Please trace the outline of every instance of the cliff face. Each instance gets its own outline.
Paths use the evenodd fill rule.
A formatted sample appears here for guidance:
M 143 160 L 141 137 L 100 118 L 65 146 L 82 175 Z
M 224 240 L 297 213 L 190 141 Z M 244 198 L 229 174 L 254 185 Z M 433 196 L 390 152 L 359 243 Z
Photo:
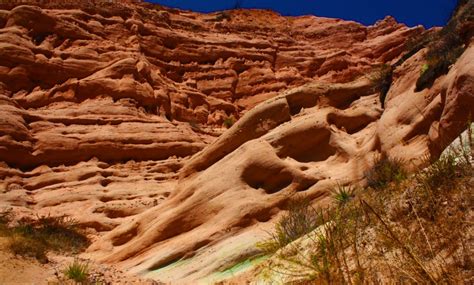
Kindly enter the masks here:
M 374 27 L 366 28 L 356 23 L 315 17 L 285 18 L 271 12 L 261 11 L 235 11 L 206 15 L 165 9 L 149 5 L 115 4 L 109 7 L 58 9 L 53 5 L 50 9 L 31 6 L 4 7 L 12 10 L 2 10 L 0 23 L 2 30 L 0 41 L 1 55 L 2 110 L 8 119 L 1 131 L 10 137 L 2 139 L 1 155 L 9 165 L 29 169 L 41 165 L 73 164 L 96 157 L 105 162 L 133 160 L 160 160 L 173 156 L 184 157 L 197 152 L 214 139 L 221 131 L 206 127 L 221 125 L 226 118 L 232 116 L 236 118 L 259 102 L 274 97 L 281 91 L 315 80 L 337 82 L 348 81 L 369 71 L 372 65 L 392 60 L 402 52 L 406 38 L 420 32 L 420 28 L 409 29 L 388 18 Z
M 404 53 L 407 41 L 423 32 L 422 28 L 408 28 L 389 17 L 368 28 L 353 22 L 309 16 L 287 18 L 268 11 L 240 10 L 209 14 L 199 14 L 144 4 L 125 4 L 91 6 L 46 4 L 39 7 L 0 4 L 0 116 L 1 205 L 13 206 L 18 214 L 68 214 L 90 229 L 95 241 L 86 253 L 91 258 L 120 265 L 125 269 L 165 281 L 181 280 L 190 282 L 224 270 L 255 253 L 254 244 L 276 217 L 291 193 L 303 191 L 318 203 L 324 204 L 331 184 L 359 182 L 377 154 L 389 154 L 419 164 L 422 156 L 436 154 L 460 132 L 469 113 L 473 111 L 473 49 L 468 48 L 446 76 L 440 77 L 431 88 L 415 93 L 414 86 L 423 62 L 423 49 L 394 70 L 392 83 L 383 109 L 369 74 L 377 64 L 396 62 Z M 236 124 L 227 131 L 221 124 L 237 119 Z

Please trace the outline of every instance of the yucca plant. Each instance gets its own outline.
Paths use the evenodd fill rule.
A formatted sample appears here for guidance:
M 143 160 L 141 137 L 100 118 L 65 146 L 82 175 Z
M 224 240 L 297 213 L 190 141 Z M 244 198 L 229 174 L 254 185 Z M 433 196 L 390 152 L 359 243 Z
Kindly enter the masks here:
M 83 263 L 76 259 L 75 258 L 74 262 L 67 266 L 65 270 L 64 271 L 64 275 L 71 280 L 80 283 L 86 282 L 89 276 L 89 266 L 87 263 Z
M 332 198 L 337 202 L 339 206 L 342 206 L 349 202 L 353 197 L 354 199 L 354 190 L 355 189 L 350 186 L 346 186 L 338 185 L 332 192 Z

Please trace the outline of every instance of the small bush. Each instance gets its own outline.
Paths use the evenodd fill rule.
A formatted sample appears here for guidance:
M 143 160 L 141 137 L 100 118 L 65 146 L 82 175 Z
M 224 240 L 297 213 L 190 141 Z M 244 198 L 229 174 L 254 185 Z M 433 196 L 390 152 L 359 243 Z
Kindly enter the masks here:
M 418 92 L 426 88 L 431 87 L 435 80 L 440 76 L 448 73 L 450 66 L 455 63 L 457 59 L 463 52 L 464 48 L 460 47 L 456 47 L 444 54 L 439 54 L 432 58 L 428 60 L 428 63 L 424 64 L 421 74 L 416 83 L 416 87 L 415 91 Z
M 224 119 L 223 124 L 226 128 L 230 128 L 234 125 L 235 121 L 235 118 L 232 116 L 231 116 Z
M 455 147 L 451 147 L 444 152 L 437 161 L 433 163 L 428 167 L 416 175 L 416 178 L 419 184 L 424 188 L 434 190 L 442 188 L 452 188 L 457 177 L 462 177 L 472 175 L 471 156 L 471 143 L 472 135 L 469 122 L 469 125 L 467 135 L 468 137 L 465 141 L 460 135 L 459 140 L 459 145 Z
M 217 15 L 215 19 L 215 21 L 220 22 L 224 20 L 226 20 L 230 21 L 231 19 L 231 17 L 229 13 L 225 12 L 222 12 L 218 14 Z
M 280 262 L 273 264 L 271 270 L 278 273 L 285 278 L 283 284 L 364 284 L 363 279 L 363 269 L 360 264 L 358 251 L 357 238 L 363 229 L 362 221 L 363 213 L 358 204 L 349 202 L 343 207 L 322 210 L 316 215 L 319 228 L 314 231 L 310 231 L 306 236 L 306 239 L 300 240 L 305 244 L 288 244 L 276 257 Z M 351 270 L 348 265 L 356 263 L 356 270 Z M 354 248 L 352 253 L 347 252 L 347 248 Z M 311 283 L 305 283 L 304 281 L 314 281 Z
M 403 167 L 403 162 L 400 160 L 388 158 L 378 158 L 375 162 L 373 167 L 368 171 L 365 174 L 367 180 L 368 186 L 377 189 L 385 188 L 390 182 L 394 182 L 398 183 L 407 178 L 407 174 Z
M 277 223 L 274 232 L 269 234 L 271 237 L 266 241 L 256 245 L 266 253 L 274 253 L 274 252 L 302 236 L 314 230 L 321 224 L 319 214 L 310 204 L 308 199 L 300 197 L 295 197 L 289 203 L 289 208 L 287 213 L 283 215 Z
M 37 217 L 37 219 L 33 221 L 28 221 L 20 223 L 16 230 L 18 231 L 22 231 L 24 235 L 31 236 L 31 237 L 44 240 L 48 248 L 57 251 L 66 251 L 77 252 L 84 248 L 88 243 L 87 238 L 77 230 L 77 225 L 76 221 L 65 216 L 52 217 L 50 216 L 45 216 L 41 217 Z
M 89 276 L 89 267 L 87 263 L 82 263 L 78 260 L 74 260 L 73 264 L 68 265 L 66 269 L 64 271 L 64 275 L 68 278 L 76 282 L 82 283 L 87 281 Z
M 444 185 L 451 185 L 451 184 L 456 176 L 457 168 L 456 157 L 450 153 L 441 157 L 429 167 L 417 175 L 417 178 L 420 184 L 430 189 L 436 189 Z
M 4 216 L 0 215 L 0 227 L 2 234 L 9 238 L 9 247 L 12 252 L 19 255 L 37 258 L 40 262 L 47 262 L 46 253 L 51 250 L 58 252 L 71 252 L 75 253 L 85 249 L 89 242 L 86 236 L 79 231 L 74 220 L 63 216 L 57 217 L 45 216 L 34 219 L 21 219 L 16 226 L 8 227 L 9 218 Z
M 420 72 L 420 75 L 424 75 L 423 74 L 428 71 L 429 67 L 429 65 L 427 64 L 423 64 Z
M 369 78 L 372 82 L 374 85 L 374 89 L 379 92 L 379 96 L 382 108 L 384 107 L 385 99 L 388 92 L 392 83 L 392 78 L 393 70 L 391 66 L 387 64 L 384 64 L 378 67 L 377 67 L 375 71 L 369 76 Z
M 426 45 L 432 41 L 433 37 L 433 32 L 432 32 L 428 30 L 421 34 L 408 39 L 406 43 L 405 42 L 405 47 L 406 53 L 394 64 L 392 66 L 393 69 L 401 65 L 408 59 L 417 53 L 417 52 L 426 47 Z

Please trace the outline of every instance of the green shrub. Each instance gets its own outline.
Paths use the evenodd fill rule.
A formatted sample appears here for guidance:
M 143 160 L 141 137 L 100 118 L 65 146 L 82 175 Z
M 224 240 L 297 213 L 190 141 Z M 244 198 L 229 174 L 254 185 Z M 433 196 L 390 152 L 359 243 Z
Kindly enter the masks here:
M 85 282 L 88 280 L 89 274 L 89 267 L 87 263 L 82 263 L 78 260 L 74 260 L 73 264 L 68 265 L 66 269 L 64 271 L 64 275 L 68 278 L 76 282 L 81 283 Z
M 25 235 L 30 235 L 36 238 L 43 239 L 49 248 L 56 251 L 64 251 L 77 252 L 85 248 L 88 244 L 88 240 L 85 235 L 79 232 L 77 228 L 77 222 L 74 220 L 65 216 L 59 216 L 55 217 L 47 216 L 37 217 L 37 219 L 33 221 L 29 221 L 26 225 L 20 223 L 19 229 L 25 226 L 28 230 L 23 229 Z
M 228 118 L 224 119 L 223 124 L 226 128 L 229 128 L 233 126 L 235 122 L 235 118 L 233 116 L 229 116 L 231 117 L 226 117 Z
M 195 131 L 200 131 L 202 130 L 198 124 L 199 123 L 197 123 L 194 121 L 190 121 L 189 124 L 191 128 Z
M 407 174 L 403 167 L 403 161 L 396 159 L 388 158 L 378 158 L 371 169 L 365 173 L 368 185 L 370 187 L 377 189 L 385 188 L 390 182 L 394 182 L 399 183 L 407 177 Z
M 427 70 L 428 72 L 429 67 L 429 64 L 425 63 L 424 65 L 423 63 L 420 73 L 420 75 L 424 74 Z

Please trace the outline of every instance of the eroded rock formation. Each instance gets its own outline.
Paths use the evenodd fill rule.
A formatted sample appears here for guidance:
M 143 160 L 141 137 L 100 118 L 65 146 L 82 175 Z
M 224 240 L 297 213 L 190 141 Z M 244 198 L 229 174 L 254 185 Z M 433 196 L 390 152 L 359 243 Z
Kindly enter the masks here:
M 103 262 L 117 264 L 129 271 L 167 282 L 178 281 L 214 280 L 216 274 L 255 254 L 255 245 L 285 206 L 289 196 L 297 192 L 305 193 L 320 205 L 327 203 L 329 188 L 336 183 L 356 183 L 362 181 L 375 156 L 382 154 L 400 157 L 416 168 L 424 156 L 435 156 L 461 131 L 474 105 L 474 52 L 471 44 L 447 75 L 437 79 L 431 88 L 418 92 L 413 91 L 425 50 L 419 52 L 395 69 L 392 83 L 383 110 L 374 82 L 368 74 L 379 64 L 396 62 L 406 51 L 406 41 L 424 32 L 421 27 L 408 28 L 389 17 L 367 28 L 357 23 L 311 16 L 286 18 L 269 11 L 240 10 L 209 14 L 199 14 L 144 4 L 59 5 L 54 3 L 37 6 L 0 4 L 0 19 L 0 146 L 1 206 L 11 206 L 19 214 L 68 214 L 89 229 L 94 242 L 85 255 Z M 222 128 L 222 122 L 231 116 L 239 120 L 229 129 Z

